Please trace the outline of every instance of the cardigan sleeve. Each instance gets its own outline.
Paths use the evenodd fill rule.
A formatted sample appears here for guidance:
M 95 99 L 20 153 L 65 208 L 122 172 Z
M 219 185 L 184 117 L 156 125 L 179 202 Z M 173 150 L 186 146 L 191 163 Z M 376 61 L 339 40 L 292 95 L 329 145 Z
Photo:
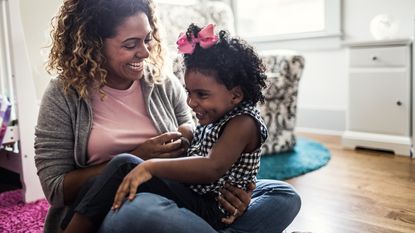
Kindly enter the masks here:
M 170 78 L 171 82 L 171 87 L 173 91 L 173 96 L 172 101 L 175 114 L 176 118 L 178 122 L 178 125 L 187 124 L 185 123 L 192 125 L 193 129 L 194 129 L 195 122 L 193 120 L 192 115 L 192 111 L 188 105 L 187 104 L 187 94 L 185 89 L 182 84 L 178 79 L 177 77 L 172 75 Z
M 65 95 L 57 79 L 52 79 L 42 98 L 35 133 L 35 162 L 38 174 L 43 191 L 47 199 L 52 206 L 57 207 L 64 206 L 63 189 L 63 183 L 64 175 L 70 171 L 76 168 L 74 157 L 74 139 L 73 122 L 71 116 L 71 110 L 66 100 Z

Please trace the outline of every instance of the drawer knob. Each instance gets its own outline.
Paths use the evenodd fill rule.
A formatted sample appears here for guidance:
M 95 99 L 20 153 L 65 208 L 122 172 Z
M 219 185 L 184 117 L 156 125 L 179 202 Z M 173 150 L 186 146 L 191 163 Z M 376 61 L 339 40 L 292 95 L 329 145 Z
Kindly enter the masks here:
M 378 57 L 377 56 L 373 56 L 372 59 L 373 61 L 377 61 L 378 59 Z
M 399 100 L 396 102 L 397 106 L 401 106 L 402 104 L 403 103 Z

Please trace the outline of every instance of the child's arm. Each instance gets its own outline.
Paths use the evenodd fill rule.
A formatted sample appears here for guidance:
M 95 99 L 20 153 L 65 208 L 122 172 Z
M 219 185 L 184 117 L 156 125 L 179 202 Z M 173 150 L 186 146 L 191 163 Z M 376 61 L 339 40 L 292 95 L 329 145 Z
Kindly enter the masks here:
M 178 127 L 178 133 L 179 131 L 182 135 L 184 137 L 190 142 L 192 141 L 193 137 L 193 126 L 189 124 L 183 124 Z
M 251 117 L 247 115 L 241 115 L 230 120 L 225 127 L 222 134 L 211 150 L 207 157 L 198 156 L 170 159 L 152 159 L 145 161 L 132 170 L 124 179 L 118 190 L 114 201 L 113 208 L 116 209 L 120 207 L 123 199 L 128 193 L 128 199 L 132 200 L 135 196 L 138 186 L 152 178 L 152 176 L 176 180 L 180 182 L 191 183 L 209 183 L 217 180 L 236 162 L 242 153 L 254 151 L 259 145 L 259 131 L 255 120 Z
M 190 145 L 192 140 L 193 140 L 193 126 L 189 124 L 183 124 L 178 127 L 178 133 L 179 131 L 182 135 L 181 139 L 180 137 L 181 143 L 181 148 L 184 149 L 184 154 L 185 154 Z

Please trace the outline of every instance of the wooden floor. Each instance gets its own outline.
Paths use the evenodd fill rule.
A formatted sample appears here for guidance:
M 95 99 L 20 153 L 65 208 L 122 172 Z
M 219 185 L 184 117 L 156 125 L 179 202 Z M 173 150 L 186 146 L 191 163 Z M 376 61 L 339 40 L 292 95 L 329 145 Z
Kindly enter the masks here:
M 302 207 L 300 213 L 286 231 L 288 233 L 299 231 L 317 233 L 415 233 L 415 159 L 383 153 L 370 151 L 360 151 L 344 150 L 341 146 L 339 137 L 304 134 L 299 134 L 321 142 L 331 151 L 332 157 L 326 166 L 318 170 L 287 181 L 295 187 L 302 197 Z
M 316 171 L 288 180 L 297 190 L 302 198 L 302 207 L 298 216 L 285 232 L 289 233 L 297 231 L 319 233 L 415 233 L 415 159 L 386 153 L 363 150 L 346 150 L 341 147 L 340 137 L 332 136 L 323 136 L 307 134 L 300 135 L 322 142 L 331 151 L 332 157 L 326 166 Z

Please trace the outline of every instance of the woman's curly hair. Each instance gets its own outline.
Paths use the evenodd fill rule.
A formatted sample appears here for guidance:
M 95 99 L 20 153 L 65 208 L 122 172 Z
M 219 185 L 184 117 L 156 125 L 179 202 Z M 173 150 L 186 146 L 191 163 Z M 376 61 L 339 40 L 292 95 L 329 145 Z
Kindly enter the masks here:
M 228 32 L 222 30 L 219 33 L 219 38 L 217 43 L 211 47 L 204 49 L 197 42 L 195 49 L 192 54 L 185 54 L 183 55 L 186 72 L 193 71 L 199 72 L 206 75 L 212 75 L 229 90 L 236 86 L 240 86 L 244 94 L 244 101 L 251 101 L 254 105 L 258 102 L 264 103 L 264 97 L 261 90 L 266 87 L 266 82 L 267 77 L 265 73 L 266 69 L 262 61 L 254 50 L 252 46 L 248 45 L 244 40 L 234 37 L 230 37 Z M 196 38 L 201 28 L 191 23 L 186 33 L 187 38 L 190 42 L 192 35 Z
M 93 83 L 98 83 L 97 89 L 101 88 L 106 82 L 107 71 L 105 68 L 106 59 L 103 53 L 103 46 L 105 38 L 110 38 L 116 36 L 116 29 L 126 18 L 134 15 L 139 12 L 145 13 L 148 18 L 152 31 L 152 35 L 153 39 L 150 44 L 150 55 L 146 62 L 150 63 L 154 68 L 154 82 L 161 82 L 161 74 L 164 61 L 158 22 L 155 12 L 155 4 L 150 0 L 65 0 L 57 16 L 52 19 L 52 24 L 53 28 L 51 32 L 52 43 L 47 68 L 49 73 L 56 73 L 63 82 L 65 92 L 70 87 L 76 88 L 82 98 L 88 97 L 88 89 Z

